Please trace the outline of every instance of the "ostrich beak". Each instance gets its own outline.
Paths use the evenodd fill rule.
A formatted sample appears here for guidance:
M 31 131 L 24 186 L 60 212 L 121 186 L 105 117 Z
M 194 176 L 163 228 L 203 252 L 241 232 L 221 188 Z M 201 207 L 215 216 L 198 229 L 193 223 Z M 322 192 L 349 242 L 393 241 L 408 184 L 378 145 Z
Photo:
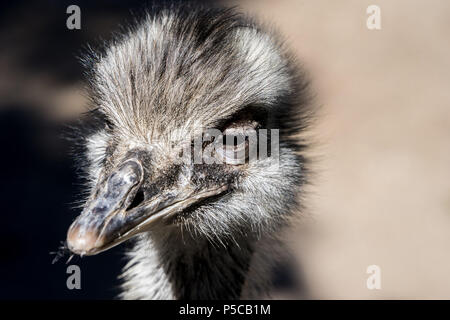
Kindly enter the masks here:
M 193 189 L 188 183 L 160 193 L 133 207 L 133 202 L 143 181 L 144 173 L 140 161 L 136 159 L 129 159 L 120 165 L 94 189 L 91 196 L 82 212 L 72 224 L 68 230 L 67 239 L 68 248 L 74 253 L 82 255 L 94 255 L 117 245 L 129 239 L 139 233 L 146 231 L 158 221 L 166 220 L 175 214 L 200 201 L 209 197 L 223 193 L 228 188 L 224 185 L 199 191 Z

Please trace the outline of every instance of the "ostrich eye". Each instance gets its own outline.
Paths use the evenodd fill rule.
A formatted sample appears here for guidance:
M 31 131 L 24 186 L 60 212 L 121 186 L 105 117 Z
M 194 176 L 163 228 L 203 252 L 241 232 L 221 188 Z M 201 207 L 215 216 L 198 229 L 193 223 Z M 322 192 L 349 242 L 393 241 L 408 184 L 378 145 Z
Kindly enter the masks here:
M 224 163 L 231 165 L 240 165 L 245 164 L 249 157 L 249 136 L 254 127 L 252 126 L 244 126 L 240 127 L 236 127 L 228 128 L 223 132 L 222 139 L 219 139 L 220 144 L 216 146 L 216 154 L 219 159 Z

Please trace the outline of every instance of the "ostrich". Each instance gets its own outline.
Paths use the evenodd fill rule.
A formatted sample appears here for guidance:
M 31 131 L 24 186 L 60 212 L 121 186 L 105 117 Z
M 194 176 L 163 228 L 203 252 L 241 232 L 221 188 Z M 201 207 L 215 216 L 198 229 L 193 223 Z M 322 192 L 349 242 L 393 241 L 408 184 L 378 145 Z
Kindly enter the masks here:
M 132 238 L 133 246 L 127 254 L 130 259 L 124 269 L 121 299 L 230 299 L 266 297 L 272 282 L 272 273 L 283 253 L 279 236 L 297 210 L 307 175 L 307 160 L 302 152 L 308 144 L 292 136 L 307 128 L 309 112 L 305 77 L 294 64 L 292 58 L 274 35 L 234 9 L 173 6 L 151 9 L 141 21 L 106 46 L 103 52 L 89 55 L 89 89 L 96 127 L 83 138 L 87 157 L 88 195 L 82 212 L 68 229 L 67 246 L 76 255 L 94 255 Z M 249 141 L 247 131 L 263 129 L 279 129 L 277 156 L 259 157 L 235 162 L 238 149 L 248 155 Z M 218 128 L 222 134 L 210 140 L 224 142 L 224 148 L 216 148 L 210 158 L 224 160 L 209 162 L 180 161 L 182 150 L 194 150 L 199 136 L 204 137 L 207 128 Z M 200 150 L 204 151 L 210 144 L 201 139 Z M 257 140 L 265 136 L 258 133 Z M 235 138 L 244 135 L 244 140 Z

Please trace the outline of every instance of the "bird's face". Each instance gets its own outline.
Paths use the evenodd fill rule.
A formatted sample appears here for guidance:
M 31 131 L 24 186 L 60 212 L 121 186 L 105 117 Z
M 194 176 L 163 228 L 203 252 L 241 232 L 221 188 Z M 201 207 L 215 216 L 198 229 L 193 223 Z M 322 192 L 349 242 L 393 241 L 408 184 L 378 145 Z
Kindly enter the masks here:
M 281 221 L 292 205 L 302 178 L 299 159 L 289 145 L 280 142 L 276 152 L 272 151 L 273 131 L 260 131 L 280 128 L 280 114 L 293 118 L 288 111 L 294 104 L 296 92 L 291 68 L 271 37 L 227 11 L 206 11 L 193 15 L 162 13 L 160 17 L 150 17 L 129 35 L 108 48 L 102 56 L 96 57 L 91 77 L 92 101 L 106 120 L 97 131 L 86 138 L 91 191 L 81 214 L 73 223 L 68 231 L 67 244 L 73 252 L 87 255 L 99 253 L 128 239 L 141 232 L 165 231 L 185 231 L 221 241 L 238 233 L 256 232 L 265 227 L 271 228 Z M 261 144 L 267 146 L 268 153 L 262 153 Z M 284 139 L 280 130 L 280 141 Z
M 222 129 L 209 129 L 196 133 L 192 139 L 189 134 L 171 133 L 166 132 L 166 138 L 155 140 L 151 143 L 133 141 L 110 128 L 89 137 L 88 149 L 98 157 L 97 169 L 92 168 L 95 184 L 81 214 L 73 223 L 68 232 L 68 245 L 72 252 L 84 255 L 96 254 L 123 242 L 137 234 L 157 228 L 184 227 L 188 224 L 202 228 L 202 224 L 214 222 L 209 215 L 233 214 L 229 212 L 221 212 L 220 207 L 225 205 L 237 194 L 236 202 L 245 193 L 241 187 L 251 174 L 257 176 L 260 163 L 278 159 L 267 159 L 261 148 L 267 148 L 268 136 L 267 131 L 259 130 L 264 120 L 253 118 L 250 112 L 236 114 L 232 120 L 222 121 Z M 246 190 L 246 201 L 258 201 L 256 194 L 255 199 L 251 199 L 252 191 Z M 249 188 L 257 188 L 262 186 L 253 185 Z

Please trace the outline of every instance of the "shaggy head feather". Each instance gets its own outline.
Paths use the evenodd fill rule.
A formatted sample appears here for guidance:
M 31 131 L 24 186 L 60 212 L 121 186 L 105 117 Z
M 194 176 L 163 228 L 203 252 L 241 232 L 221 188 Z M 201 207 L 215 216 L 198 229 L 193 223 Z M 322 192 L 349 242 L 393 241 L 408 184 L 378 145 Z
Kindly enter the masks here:
M 305 79 L 295 66 L 290 56 L 273 34 L 261 28 L 251 20 L 230 9 L 224 9 L 183 6 L 169 6 L 149 11 L 142 21 L 108 45 L 104 51 L 86 58 L 93 63 L 89 75 L 92 103 L 95 109 L 97 129 L 84 138 L 88 163 L 87 170 L 91 189 L 115 171 L 118 166 L 131 156 L 138 158 L 143 168 L 143 181 L 140 189 L 145 200 L 187 184 L 197 191 L 213 184 L 228 185 L 227 192 L 200 202 L 183 210 L 168 221 L 157 223 L 135 237 L 135 247 L 129 254 L 130 260 L 123 275 L 123 298 L 232 298 L 261 296 L 270 282 L 269 274 L 276 260 L 278 246 L 276 236 L 298 205 L 297 199 L 306 180 L 306 159 L 301 152 L 307 144 L 291 137 L 306 128 L 310 113 Z M 208 128 L 226 129 L 249 121 L 259 128 L 280 129 L 279 158 L 258 159 L 240 166 L 221 164 L 186 164 L 174 162 L 174 155 L 198 133 Z M 266 259 L 264 255 L 274 255 L 276 259 Z

